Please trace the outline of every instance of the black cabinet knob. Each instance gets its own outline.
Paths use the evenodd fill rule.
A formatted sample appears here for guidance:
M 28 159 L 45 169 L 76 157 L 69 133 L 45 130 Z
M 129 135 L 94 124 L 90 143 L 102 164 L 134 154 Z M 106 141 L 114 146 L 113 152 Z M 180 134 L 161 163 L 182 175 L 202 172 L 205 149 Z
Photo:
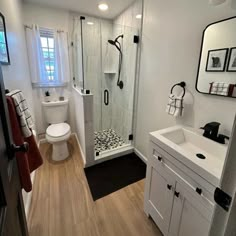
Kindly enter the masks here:
M 167 187 L 170 191 L 172 189 L 172 185 L 167 184 Z
M 177 198 L 179 198 L 180 192 L 176 192 L 175 190 L 175 193 L 174 193 Z
M 158 161 L 162 162 L 160 161 L 162 161 L 162 157 L 158 156 Z
M 202 189 L 198 188 L 196 188 L 196 192 L 200 195 L 202 194 Z

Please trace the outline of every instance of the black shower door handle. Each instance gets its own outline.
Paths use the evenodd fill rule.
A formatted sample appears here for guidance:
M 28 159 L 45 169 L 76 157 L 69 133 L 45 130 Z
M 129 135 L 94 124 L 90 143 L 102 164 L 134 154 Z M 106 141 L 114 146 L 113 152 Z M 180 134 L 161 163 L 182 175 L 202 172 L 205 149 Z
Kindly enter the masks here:
M 109 104 L 109 92 L 106 88 L 106 90 L 104 90 L 104 103 L 107 107 Z

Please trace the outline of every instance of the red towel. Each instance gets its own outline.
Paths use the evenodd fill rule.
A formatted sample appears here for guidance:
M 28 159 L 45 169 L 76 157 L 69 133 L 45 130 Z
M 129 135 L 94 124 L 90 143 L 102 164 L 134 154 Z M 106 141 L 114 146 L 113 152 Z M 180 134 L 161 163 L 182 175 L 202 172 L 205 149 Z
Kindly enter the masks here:
M 37 169 L 38 167 L 42 165 L 43 161 L 36 142 L 34 137 L 32 134 L 29 138 L 24 138 L 21 131 L 20 126 L 19 120 L 16 112 L 14 102 L 12 98 L 7 96 L 7 101 L 8 107 L 11 126 L 13 139 L 15 145 L 22 145 L 26 141 L 29 145 L 29 149 L 28 153 L 18 152 L 15 154 L 16 156 L 21 183 L 21 187 L 27 192 L 30 192 L 32 189 L 32 184 L 30 176 L 30 173 Z

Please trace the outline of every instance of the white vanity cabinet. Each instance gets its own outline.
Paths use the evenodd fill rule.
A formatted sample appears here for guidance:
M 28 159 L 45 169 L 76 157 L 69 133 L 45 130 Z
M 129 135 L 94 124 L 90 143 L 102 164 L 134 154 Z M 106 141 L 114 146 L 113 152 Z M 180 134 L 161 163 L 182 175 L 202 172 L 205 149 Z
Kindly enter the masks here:
M 162 232 L 164 233 L 168 232 L 169 225 L 171 217 L 172 206 L 174 198 L 173 190 L 175 189 L 176 182 L 174 178 L 166 171 L 162 170 L 156 170 L 158 169 L 152 167 L 148 174 L 150 175 L 149 178 L 151 179 L 149 188 L 148 201 L 149 209 L 148 213 L 152 216 L 155 222 L 158 222 L 158 225 Z
M 209 183 L 158 146 L 150 141 L 150 153 L 147 165 L 147 173 L 145 187 L 145 210 L 146 214 L 151 216 L 162 232 L 166 236 L 207 236 L 210 228 L 210 224 L 213 213 L 213 198 L 214 186 Z
M 179 196 L 175 196 L 173 204 L 171 221 L 168 235 L 175 236 L 185 236 L 189 235 L 194 236 L 208 236 L 212 214 L 211 210 L 207 210 L 201 200 L 201 199 L 196 198 L 187 190 L 185 185 L 177 183 L 175 190 L 178 195 Z

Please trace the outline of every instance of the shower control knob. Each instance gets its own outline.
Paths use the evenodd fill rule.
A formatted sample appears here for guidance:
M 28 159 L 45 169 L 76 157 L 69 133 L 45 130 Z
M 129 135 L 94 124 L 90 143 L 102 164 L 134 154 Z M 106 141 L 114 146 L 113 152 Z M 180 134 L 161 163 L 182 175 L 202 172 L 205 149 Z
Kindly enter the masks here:
M 123 90 L 124 85 L 123 81 L 121 81 L 117 84 L 121 90 L 122 88 Z

